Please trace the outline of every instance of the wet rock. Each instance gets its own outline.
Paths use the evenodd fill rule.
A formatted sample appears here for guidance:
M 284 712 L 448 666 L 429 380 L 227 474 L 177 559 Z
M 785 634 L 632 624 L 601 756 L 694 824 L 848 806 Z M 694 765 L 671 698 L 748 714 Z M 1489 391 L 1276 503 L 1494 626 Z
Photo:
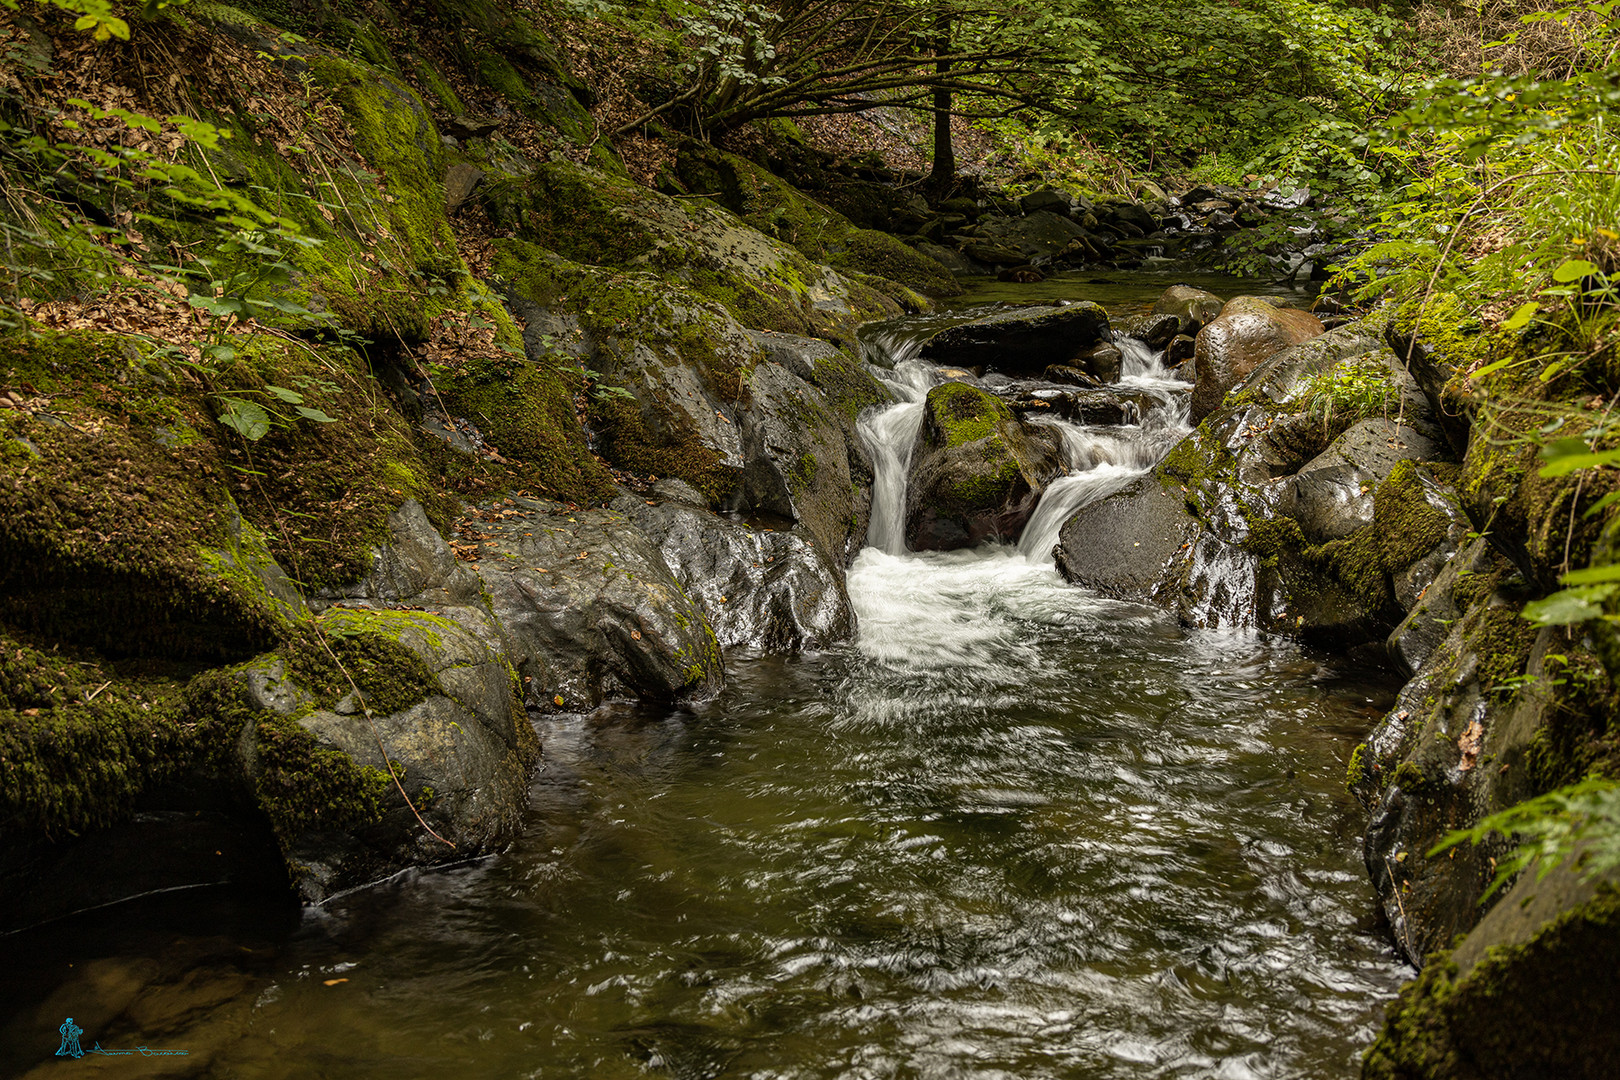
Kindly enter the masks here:
M 1544 1076 L 1588 1080 L 1620 1075 L 1620 982 L 1615 973 L 1620 970 L 1620 874 L 1610 871 L 1592 878 L 1566 864 L 1539 881 L 1534 874 L 1521 878 L 1453 951 L 1447 964 L 1432 965 L 1388 1007 L 1385 1028 L 1364 1059 L 1364 1080 L 1391 1080 L 1432 1074 L 1431 1062 L 1458 1063 L 1452 1075 L 1496 1078 Z
M 1335 541 L 1371 524 L 1374 516 L 1373 492 L 1402 460 L 1431 460 L 1444 454 L 1441 447 L 1415 429 L 1380 418 L 1370 418 L 1358 422 L 1284 483 L 1276 510 L 1297 520 L 1304 535 L 1313 542 Z
M 820 393 L 780 364 L 769 363 L 756 366 L 745 383 L 746 405 L 739 413 L 745 464 L 741 489 L 742 506 L 799 521 L 829 554 L 842 552 L 854 509 L 844 430 Z
M 999 271 L 996 276 L 999 281 L 1024 284 L 1032 284 L 1044 281 L 1046 277 L 1045 273 L 1038 268 L 1030 265 L 1005 268 Z
M 1025 263 L 1034 260 L 1047 261 L 1054 258 L 1074 241 L 1084 235 L 1084 229 L 1064 216 L 1042 209 L 1021 218 L 987 218 L 981 224 L 985 235 L 991 242 L 1004 244 L 1023 253 Z
M 1214 411 L 1228 392 L 1255 371 L 1263 362 L 1290 347 L 1320 335 L 1323 331 L 1319 321 L 1307 312 L 1282 308 L 1255 298 L 1239 298 L 1228 303 L 1219 316 L 1198 332 L 1195 351 L 1196 378 L 1192 406 L 1192 418 L 1195 423 Z
M 703 613 L 675 580 L 657 547 L 621 515 L 609 510 L 574 510 L 526 499 L 481 508 L 473 523 L 480 537 L 476 567 L 509 656 L 522 676 L 530 703 L 548 706 L 557 695 L 567 703 L 594 705 L 611 696 L 657 701 L 705 699 L 720 691 L 724 676 L 714 632 Z
M 1181 320 L 1178 316 L 1166 313 L 1135 317 L 1125 320 L 1115 328 L 1117 333 L 1140 339 L 1156 350 L 1166 349 L 1174 338 L 1180 333 Z
M 949 550 L 971 546 L 990 538 L 1015 539 L 1032 512 L 1046 483 L 1063 472 L 1056 433 L 1021 428 L 1007 405 L 985 391 L 963 383 L 950 382 L 934 387 L 928 394 L 923 420 L 913 449 L 906 504 L 906 538 L 912 550 Z
M 1108 342 L 1102 342 L 1086 350 L 1075 358 L 1073 366 L 1080 367 L 1101 383 L 1116 383 L 1120 379 L 1123 363 L 1123 354 L 1117 346 Z
M 431 836 L 390 784 L 381 791 L 385 813 L 377 824 L 332 829 L 310 816 L 282 840 L 304 899 L 315 903 L 337 891 L 377 880 L 403 868 L 447 862 L 494 850 L 511 840 L 526 806 L 529 775 L 539 755 L 538 742 L 499 644 L 447 617 L 427 611 L 333 608 L 320 618 L 325 631 L 338 636 L 381 635 L 419 659 L 428 686 L 416 702 L 386 712 L 353 693 L 322 705 L 280 657 L 262 659 L 235 671 L 253 701 L 270 711 L 291 717 L 324 748 L 340 751 L 359 766 L 386 772 L 390 763 L 416 810 L 442 841 Z M 248 777 L 259 784 L 274 747 L 263 744 L 265 726 L 249 724 L 239 746 Z M 398 692 L 389 686 L 376 694 Z
M 673 503 L 651 506 L 638 499 L 620 499 L 615 505 L 657 546 L 675 578 L 707 616 L 720 645 L 775 651 L 819 649 L 850 637 L 855 621 L 845 591 L 842 564 L 811 537 L 801 533 L 730 521 L 702 510 Z
M 1107 498 L 1087 506 L 1064 524 L 1054 556 L 1057 568 L 1067 581 L 1119 599 L 1146 602 L 1155 599 L 1164 569 L 1175 555 L 1184 550 L 1197 534 L 1197 521 L 1189 514 L 1177 488 L 1167 486 L 1149 475 Z
M 467 565 L 458 562 L 418 501 L 410 498 L 388 517 L 389 539 L 372 551 L 369 574 L 351 585 L 323 589 L 310 604 L 321 610 L 343 600 L 366 600 L 385 604 L 411 601 L 437 608 L 480 603 L 480 585 L 476 575 Z
M 1225 302 L 1215 294 L 1185 285 L 1174 285 L 1167 289 L 1155 303 L 1151 315 L 1174 315 L 1180 323 L 1179 333 L 1191 336 L 1196 335 L 1203 327 L 1218 316 Z
M 1387 639 L 1386 647 L 1392 659 L 1410 676 L 1419 673 L 1450 634 L 1450 630 L 1466 611 L 1467 603 L 1458 593 L 1458 585 L 1463 580 L 1486 571 L 1491 560 L 1489 543 L 1483 537 L 1462 544 L 1451 558 L 1443 560 L 1430 581 L 1421 587 L 1408 606 L 1408 614 Z
M 1106 312 L 1098 305 L 1088 302 L 1062 306 L 1045 306 L 1011 309 L 941 331 L 926 342 L 918 355 L 937 364 L 967 367 L 982 365 L 1013 373 L 1038 373 L 1053 364 L 1069 364 L 1092 347 L 1108 339 L 1109 326 Z
M 1477 924 L 1484 912 L 1480 902 L 1490 877 L 1491 860 L 1505 853 L 1502 842 L 1458 847 L 1455 855 L 1433 860 L 1426 854 L 1452 830 L 1470 827 L 1481 818 L 1538 793 L 1533 746 L 1553 703 L 1543 668 L 1553 647 L 1553 631 L 1536 631 L 1518 615 L 1520 605 L 1498 593 L 1477 598 L 1398 696 L 1395 706 L 1353 756 L 1348 781 L 1372 814 L 1363 848 L 1366 865 L 1400 949 L 1417 966 Z M 1492 691 L 1514 658 L 1534 680 L 1511 698 Z
M 985 387 L 1003 400 L 1020 417 L 1055 417 L 1085 425 L 1121 425 L 1138 423 L 1153 403 L 1143 394 L 1098 387 L 1089 382 L 1080 387 L 1033 380 L 1006 381 L 992 386 L 987 379 Z
M 1097 387 L 1101 386 L 1101 381 L 1083 369 L 1070 365 L 1058 364 L 1049 366 L 1044 373 L 1044 378 L 1049 382 L 1087 387 Z

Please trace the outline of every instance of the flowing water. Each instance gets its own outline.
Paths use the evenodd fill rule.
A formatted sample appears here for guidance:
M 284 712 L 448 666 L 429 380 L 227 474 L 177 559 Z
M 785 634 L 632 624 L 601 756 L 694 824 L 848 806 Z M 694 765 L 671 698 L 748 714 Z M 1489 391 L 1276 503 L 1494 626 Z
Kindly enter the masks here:
M 1151 353 L 1133 352 L 1127 379 L 1152 403 L 1139 425 L 1117 430 L 1061 425 L 1071 475 L 1053 483 L 1021 543 L 946 554 L 906 554 L 902 523 L 905 463 L 934 371 L 911 356 L 900 326 L 881 370 L 902 403 L 861 421 L 878 469 L 872 541 L 848 573 L 859 636 L 848 648 L 793 657 L 732 656 L 726 693 L 705 705 L 673 709 L 618 707 L 542 721 L 544 754 L 525 833 L 504 855 L 363 890 L 300 915 L 215 893 L 157 899 L 1 940 L 0 1071 L 59 1075 L 56 1027 L 70 1015 L 99 1043 L 188 1049 L 188 1058 L 101 1060 L 109 1074 L 230 1077 L 979 1078 L 1349 1078 L 1403 972 L 1372 922 L 1373 899 L 1357 854 L 1361 816 L 1341 786 L 1348 751 L 1387 705 L 1390 689 L 1273 639 L 1183 631 L 1157 613 L 1063 585 L 1049 552 L 1067 513 L 1140 475 L 1185 429 L 1185 389 L 1165 381 Z

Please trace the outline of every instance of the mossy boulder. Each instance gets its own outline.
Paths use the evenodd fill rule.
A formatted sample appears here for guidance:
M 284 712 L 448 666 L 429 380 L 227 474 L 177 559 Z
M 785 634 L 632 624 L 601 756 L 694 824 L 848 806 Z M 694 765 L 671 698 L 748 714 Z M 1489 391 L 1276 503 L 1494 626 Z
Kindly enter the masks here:
M 251 718 L 238 748 L 244 771 L 274 826 L 302 896 L 311 902 L 408 867 L 451 861 L 495 849 L 510 839 L 525 806 L 529 772 L 538 757 L 538 743 L 520 700 L 515 673 L 499 649 L 447 616 L 424 611 L 333 608 L 319 619 L 319 629 L 297 640 L 284 654 L 260 659 L 222 676 L 218 692 L 227 700 L 235 683 L 235 706 Z
M 1557 1077 L 1572 1080 L 1599 1080 L 1620 1070 L 1620 890 L 1612 879 L 1586 880 L 1577 868 L 1564 865 L 1542 881 L 1524 877 L 1450 955 L 1428 965 L 1387 1010 L 1384 1029 L 1363 1057 L 1363 1080 L 1513 1080 L 1520 1077 Z
M 906 540 L 912 550 L 947 550 L 972 546 L 988 539 L 1013 540 L 1018 536 L 1048 482 L 1064 471 L 1055 434 L 1039 427 L 1024 428 L 1003 401 L 979 388 L 962 382 L 948 382 L 930 389 L 912 455 L 906 494 Z
M 523 239 L 581 264 L 644 271 L 709 301 L 721 303 L 744 326 L 849 341 L 860 323 L 901 314 L 901 305 L 870 287 L 810 261 L 799 251 L 750 227 L 736 216 L 707 200 L 675 199 L 602 171 L 553 160 L 524 176 L 508 176 L 490 183 L 487 197 L 495 222 Z
M 1155 302 L 1151 310 L 1153 316 L 1170 315 L 1178 321 L 1178 334 L 1194 336 L 1207 324 L 1217 318 L 1226 301 L 1209 291 L 1185 285 L 1174 285 L 1167 289 Z
M 886 232 L 858 227 L 838 211 L 810 197 L 756 163 L 693 140 L 685 140 L 680 147 L 674 168 L 689 193 L 709 195 L 761 232 L 793 246 L 812 261 L 892 281 L 930 297 L 957 296 L 962 290 L 951 273 L 936 261 L 918 253 Z M 886 287 L 873 283 L 882 292 Z

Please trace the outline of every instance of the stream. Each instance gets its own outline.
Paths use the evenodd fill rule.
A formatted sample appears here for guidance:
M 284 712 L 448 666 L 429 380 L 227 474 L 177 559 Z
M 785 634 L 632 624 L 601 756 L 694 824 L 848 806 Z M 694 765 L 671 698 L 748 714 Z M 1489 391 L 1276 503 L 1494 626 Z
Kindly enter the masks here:
M 1050 563 L 1058 529 L 1074 508 L 1129 483 L 1185 433 L 1186 385 L 1169 381 L 1145 347 L 1127 349 L 1125 379 L 1156 402 L 1138 426 L 1109 430 L 1060 424 L 1070 475 L 1052 484 L 1020 543 L 926 556 L 904 551 L 904 465 L 934 370 L 908 356 L 931 317 L 901 320 L 866 339 L 902 403 L 861 419 L 878 472 L 870 544 L 848 572 L 859 636 L 846 647 L 795 656 L 729 655 L 727 691 L 709 704 L 671 709 L 621 705 L 541 720 L 544 751 L 525 832 L 508 853 L 445 870 L 408 875 L 301 912 L 264 900 L 207 892 L 158 897 L 0 940 L 0 1075 L 58 1075 L 56 1026 L 71 1015 L 102 1045 L 186 1049 L 188 1057 L 80 1061 L 109 1075 L 242 1077 L 739 1078 L 1350 1078 L 1378 1027 L 1381 1007 L 1407 974 L 1373 921 L 1373 895 L 1360 862 L 1361 813 L 1342 785 L 1345 759 L 1393 697 L 1388 679 L 1259 635 L 1184 631 L 1159 613 L 1065 586 Z

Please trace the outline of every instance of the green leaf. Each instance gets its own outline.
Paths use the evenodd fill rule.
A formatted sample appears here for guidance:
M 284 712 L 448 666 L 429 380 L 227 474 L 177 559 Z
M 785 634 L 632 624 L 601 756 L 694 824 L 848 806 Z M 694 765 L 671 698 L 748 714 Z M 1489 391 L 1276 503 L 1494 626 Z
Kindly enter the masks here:
M 1553 280 L 1560 283 L 1569 283 L 1574 282 L 1584 277 L 1597 274 L 1600 268 L 1586 260 L 1572 259 L 1565 262 L 1553 271 Z
M 1528 301 L 1520 306 L 1509 319 L 1502 324 L 1501 329 L 1508 331 L 1515 331 L 1522 328 L 1528 324 L 1539 309 L 1539 303 L 1535 301 Z M 1508 361 L 1498 361 L 1497 364 L 1491 365 L 1492 369 Z M 1475 372 L 1476 376 L 1482 372 Z
M 1524 618 L 1539 625 L 1558 626 L 1577 624 L 1603 616 L 1601 602 L 1620 588 L 1620 583 L 1567 589 L 1550 595 L 1543 599 L 1526 604 L 1522 614 Z
M 321 409 L 300 405 L 295 409 L 299 416 L 320 423 L 335 423 L 337 418 L 330 416 Z
M 275 385 L 266 385 L 264 390 L 288 404 L 299 405 L 304 401 L 303 396 L 295 391 Z
M 1560 580 L 1564 585 L 1587 585 L 1614 582 L 1620 582 L 1620 563 L 1601 566 L 1590 567 L 1569 572 L 1563 575 Z
M 1602 452 L 1573 454 L 1557 457 L 1539 471 L 1539 475 L 1544 478 L 1552 478 L 1564 476 L 1579 469 L 1600 467 L 1620 464 L 1620 449 Z
M 221 399 L 225 407 L 218 419 L 220 423 L 236 431 L 249 441 L 256 441 L 264 437 L 270 430 L 270 418 L 264 409 L 255 403 L 238 398 L 226 397 Z

